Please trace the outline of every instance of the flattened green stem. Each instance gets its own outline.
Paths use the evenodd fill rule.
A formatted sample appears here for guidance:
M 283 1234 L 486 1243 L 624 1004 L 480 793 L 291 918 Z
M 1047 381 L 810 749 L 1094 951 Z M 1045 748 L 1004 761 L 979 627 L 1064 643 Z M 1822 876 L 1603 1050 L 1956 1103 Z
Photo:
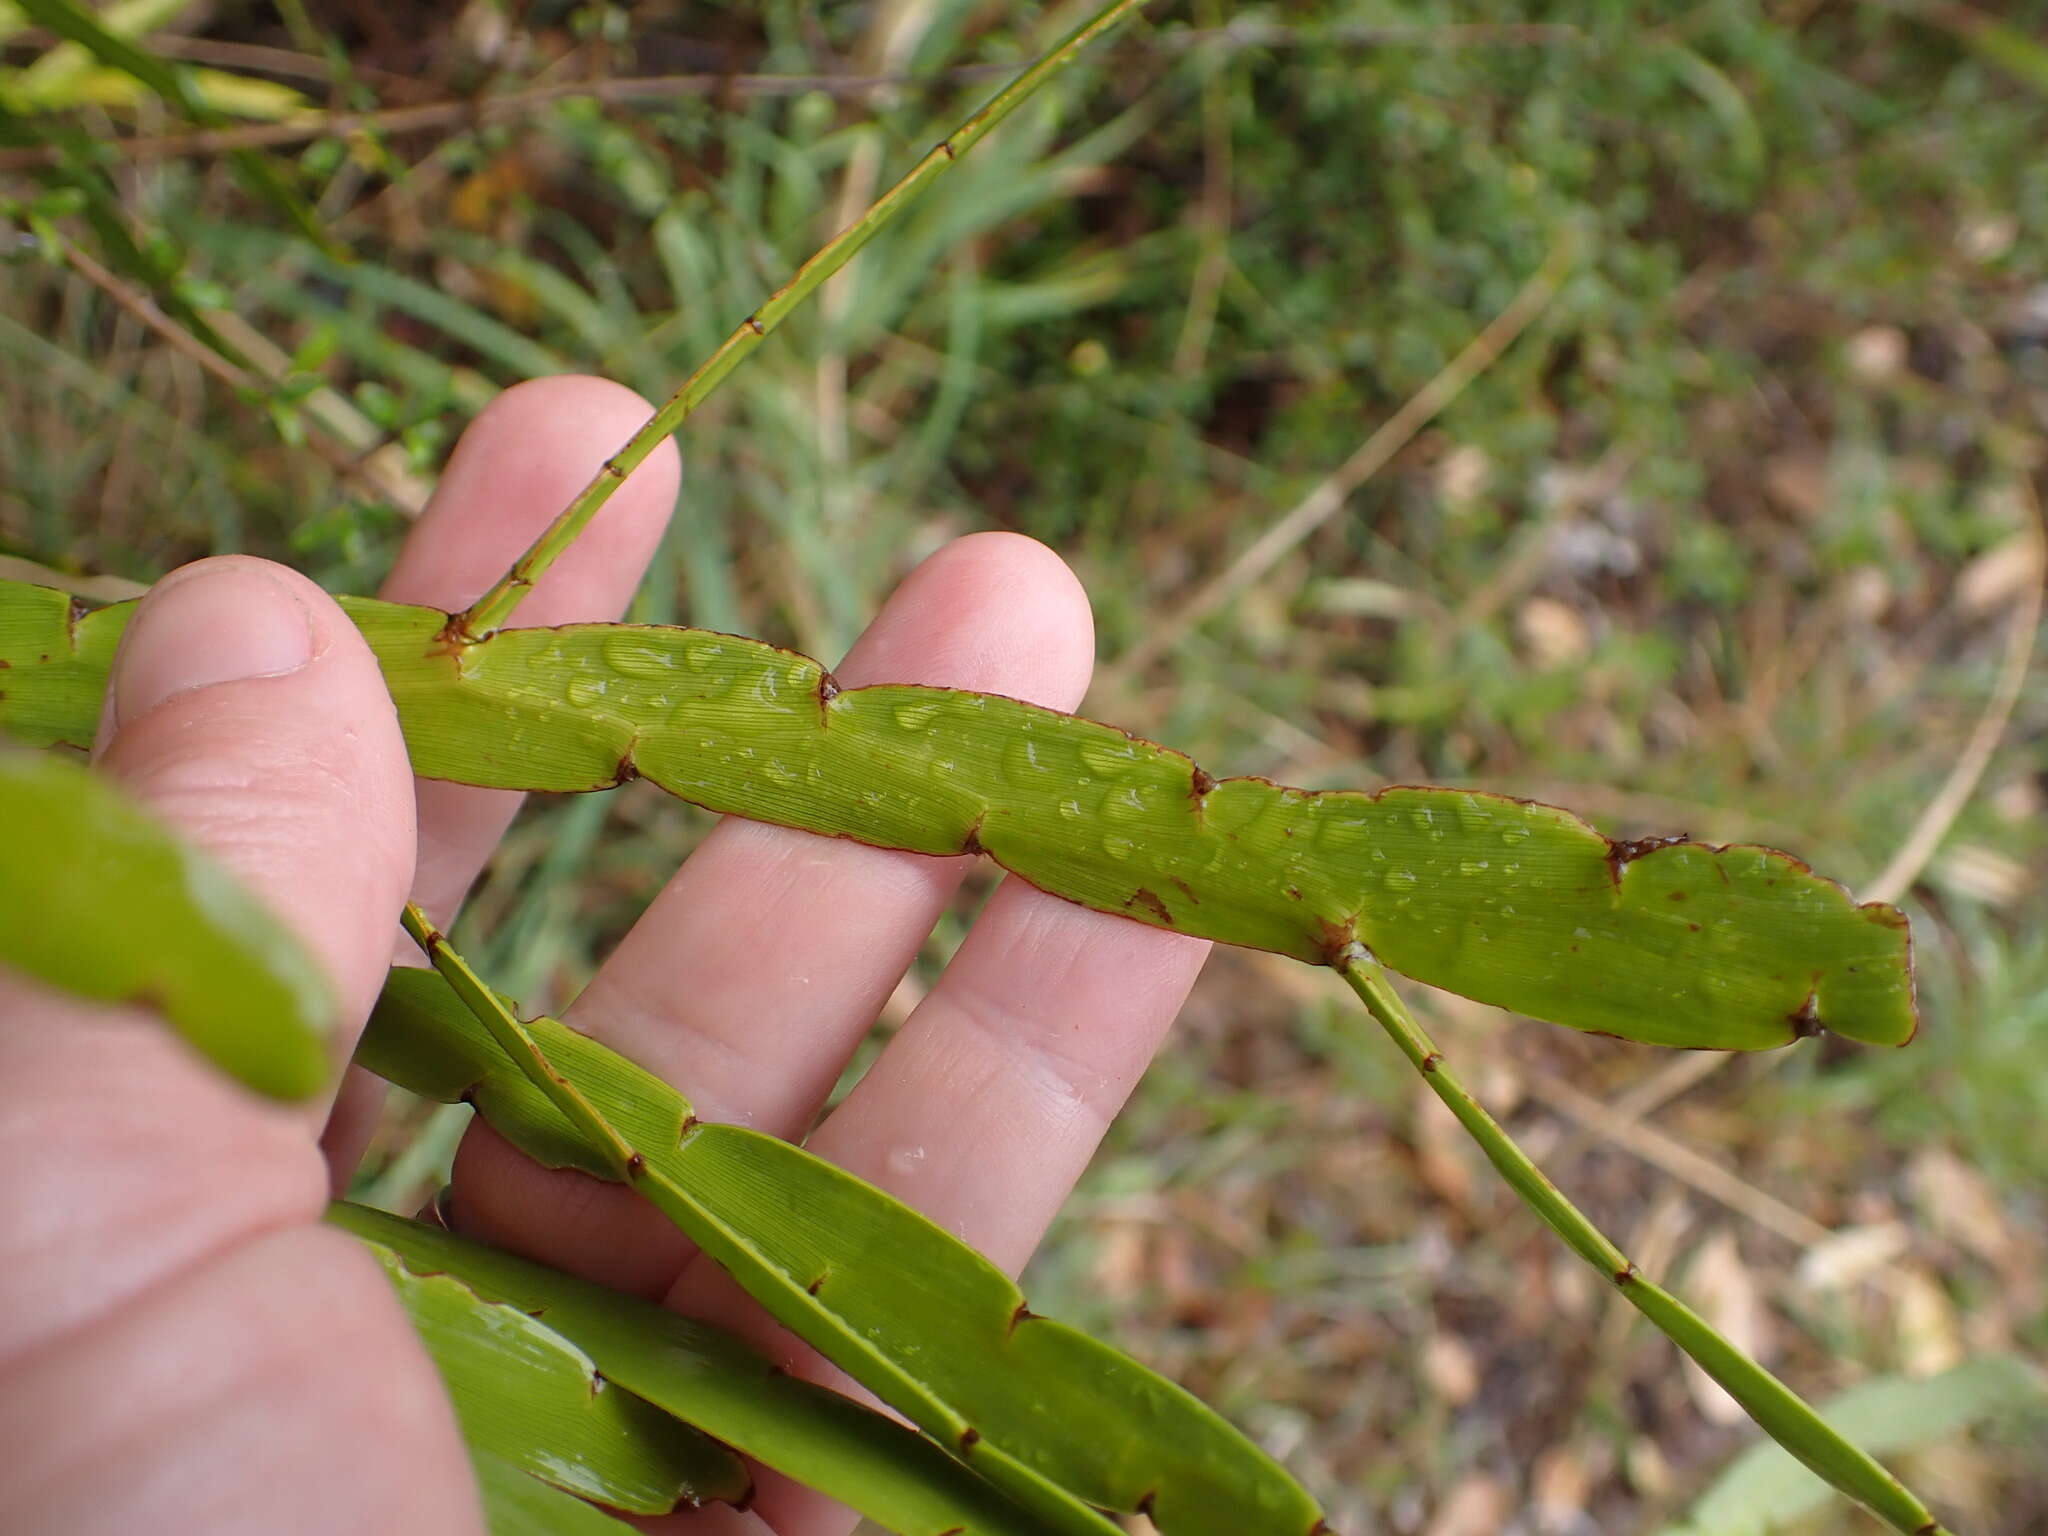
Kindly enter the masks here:
M 1324 964 L 1355 939 L 1393 971 L 1531 1016 L 1656 1044 L 1721 1049 L 1768 1049 L 1823 1028 L 1869 1043 L 1905 1044 L 1916 1026 L 1910 933 L 1895 907 L 1855 903 L 1841 887 L 1779 851 L 1660 838 L 1615 842 L 1570 812 L 1495 794 L 1399 785 L 1373 794 L 1298 790 L 1255 778 L 1216 779 L 1186 756 L 1104 725 L 990 695 L 894 684 L 845 689 L 817 661 L 756 641 L 684 628 L 611 624 L 504 630 L 481 642 L 453 644 L 448 613 L 368 599 L 341 598 L 383 667 L 416 773 L 462 783 L 559 792 L 602 790 L 639 776 L 705 809 L 926 855 L 982 852 L 1048 893 L 1144 923 Z M 0 727 L 36 742 L 90 743 L 127 604 L 76 617 L 62 592 L 0 581 Z
M 1467 1090 L 1397 994 L 1385 970 L 1362 946 L 1353 944 L 1334 963 L 1372 1015 L 1479 1146 L 1502 1177 L 1546 1225 L 1738 1401 L 1752 1419 L 1791 1454 L 1841 1492 L 1862 1503 L 1904 1536 L 1945 1536 L 1944 1530 L 1924 1505 L 1878 1462 L 1838 1434 L 1797 1394 L 1727 1340 L 1676 1297 L 1649 1279 L 1550 1181 Z
M 624 446 L 612 456 L 565 510 L 489 591 L 459 617 L 451 633 L 466 639 L 481 638 L 504 625 L 533 586 L 572 543 L 627 476 L 716 389 L 723 379 L 791 313 L 930 185 L 1036 91 L 1070 64 L 1080 51 L 1135 9 L 1140 0 L 1114 0 L 1067 36 L 929 152 L 855 221 L 803 264 L 791 280 L 737 327 Z
M 651 1303 L 633 1299 L 430 1226 L 360 1206 L 337 1203 L 327 1220 L 398 1256 L 413 1276 L 444 1275 L 458 1280 L 479 1299 L 506 1303 L 534 1317 L 588 1355 L 605 1380 L 654 1404 L 733 1448 L 854 1508 L 882 1527 L 909 1536 L 1118 1536 L 1115 1524 L 1084 1509 L 1070 1526 L 1050 1526 L 1004 1497 L 989 1483 L 903 1423 L 786 1372 L 736 1338 Z
M 637 1152 L 623 1178 L 734 1278 L 765 1310 L 1026 1510 L 1048 1531 L 1090 1536 L 1105 1532 L 1099 1509 L 1147 1513 L 1164 1536 L 1311 1536 L 1323 1528 L 1315 1502 L 1266 1454 L 1193 1396 L 1082 1332 L 1031 1312 L 1016 1284 L 947 1231 L 844 1171 L 782 1140 L 737 1126 L 698 1123 L 682 1095 L 644 1070 L 553 1019 L 535 1018 L 525 1028 L 546 1061 L 546 1077 L 566 1080 Z M 357 1049 L 360 1065 L 426 1098 L 467 1100 L 500 1135 L 543 1164 L 618 1179 L 615 1155 L 579 1133 L 529 1062 L 508 1058 L 502 1042 L 436 974 L 404 968 L 392 972 Z
M 253 1090 L 280 1099 L 306 1099 L 331 1081 L 335 1001 L 323 972 L 298 939 L 227 870 L 176 837 L 107 779 L 74 762 L 0 747 L 0 961 L 61 990 L 103 1002 L 148 1005 L 209 1061 Z
M 539 1480 L 613 1508 L 651 1515 L 712 1502 L 744 1505 L 753 1493 L 752 1478 L 734 1451 L 606 1376 L 590 1355 L 531 1310 L 482 1297 L 460 1278 L 408 1266 L 397 1250 L 369 1242 L 442 1379 L 470 1450 L 498 1455 Z

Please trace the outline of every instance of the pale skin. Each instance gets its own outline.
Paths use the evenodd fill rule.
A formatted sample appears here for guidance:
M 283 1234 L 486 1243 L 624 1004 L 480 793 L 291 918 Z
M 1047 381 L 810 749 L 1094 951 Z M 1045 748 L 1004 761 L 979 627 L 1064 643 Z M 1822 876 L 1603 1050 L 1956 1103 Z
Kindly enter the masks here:
M 445 1398 L 374 1263 L 317 1217 L 366 1137 L 375 1085 L 352 1077 L 329 1113 L 275 1110 L 231 1086 L 137 1010 L 99 1010 L 56 998 L 0 971 L 0 1463 L 0 1512 L 21 1532 L 482 1530 L 462 1450 Z M 158 584 L 124 645 L 95 757 L 158 814 L 227 864 L 305 937 L 336 983 L 352 1035 L 394 958 L 395 917 L 408 892 L 445 922 L 504 832 L 518 795 L 414 780 L 372 658 L 344 616 L 309 582 L 277 566 L 235 556 L 198 563 Z M 1010 881 L 996 892 L 948 969 L 857 1088 L 808 1138 L 809 1147 L 909 1201 L 1014 1272 L 1025 1262 L 1171 1023 L 1207 951 L 1201 942 L 1085 910 Z M 733 821 L 709 835 L 567 1013 L 569 1021 L 673 1082 L 705 1117 L 801 1136 L 969 865 Z M 908 576 L 835 673 L 844 683 L 919 682 L 1007 694 L 1063 710 L 1080 703 L 1094 651 L 1087 602 L 1072 573 L 1043 545 L 1000 533 L 955 541 Z M 475 599 L 649 411 L 630 392 L 596 379 L 554 378 L 509 390 L 470 428 L 382 594 L 453 609 Z M 533 1165 L 478 1124 L 457 1156 L 452 1208 L 459 1231 L 736 1329 L 808 1376 L 838 1381 L 624 1189 Z M 672 443 L 643 465 L 519 612 L 522 625 L 617 618 L 639 580 L 677 495 L 680 465 Z M 805 1491 L 764 1477 L 754 1507 L 654 1521 L 665 1532 L 844 1536 L 852 1517 Z

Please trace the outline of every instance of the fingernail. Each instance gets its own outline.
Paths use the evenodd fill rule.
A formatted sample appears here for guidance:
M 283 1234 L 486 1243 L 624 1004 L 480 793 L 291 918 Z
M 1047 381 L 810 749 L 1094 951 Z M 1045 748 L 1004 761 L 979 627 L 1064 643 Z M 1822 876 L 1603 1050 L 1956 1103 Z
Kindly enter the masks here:
M 171 575 L 146 598 L 122 642 L 114 690 L 115 722 L 130 721 L 175 695 L 220 683 L 288 674 L 304 666 L 313 656 L 314 639 L 309 612 L 296 594 L 258 566 L 206 563 Z

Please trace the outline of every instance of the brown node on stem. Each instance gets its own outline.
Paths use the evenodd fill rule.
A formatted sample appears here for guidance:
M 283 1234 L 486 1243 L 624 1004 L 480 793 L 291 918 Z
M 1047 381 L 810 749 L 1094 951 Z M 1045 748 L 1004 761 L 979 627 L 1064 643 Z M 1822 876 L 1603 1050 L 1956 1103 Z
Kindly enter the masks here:
M 1690 843 L 1692 839 L 1687 832 L 1669 835 L 1655 835 L 1632 839 L 1608 840 L 1606 860 L 1611 879 L 1617 888 L 1628 865 L 1637 859 L 1661 849 Z
M 1819 1016 L 1816 991 L 1809 990 L 1800 1008 L 1787 1018 L 1797 1038 L 1813 1038 L 1825 1032 Z
M 958 1442 L 960 1448 L 963 1453 L 970 1451 L 983 1438 L 978 1430 L 970 1426 L 962 1430 Z
M 1356 916 L 1344 920 L 1341 924 L 1322 918 L 1316 920 L 1315 940 L 1322 953 L 1322 963 L 1341 972 L 1347 969 L 1358 957 L 1358 952 L 1363 952 L 1367 961 L 1371 959 L 1370 952 L 1356 940 Z
M 1197 764 L 1191 764 L 1191 793 L 1198 803 L 1217 787 L 1218 780 Z
M 1025 1304 L 1020 1302 L 1011 1315 L 1007 1331 L 1013 1333 L 1019 1324 L 1038 1316 Z
M 1638 1272 L 1636 1264 L 1632 1260 L 1626 1262 L 1622 1268 L 1614 1272 L 1612 1279 L 1617 1287 L 1625 1289 L 1634 1283 L 1638 1277 Z

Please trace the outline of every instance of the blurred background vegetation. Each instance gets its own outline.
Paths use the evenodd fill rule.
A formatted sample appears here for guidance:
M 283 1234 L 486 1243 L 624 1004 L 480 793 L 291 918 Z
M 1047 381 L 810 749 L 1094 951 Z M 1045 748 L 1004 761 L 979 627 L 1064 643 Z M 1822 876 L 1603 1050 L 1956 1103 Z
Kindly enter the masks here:
M 1960 1531 L 2048 1528 L 2036 1364 L 2048 1353 L 2048 934 L 2042 897 L 2048 674 L 2027 664 L 2040 620 L 2039 492 L 2048 467 L 2048 3 L 1979 10 L 1941 0 L 1709 0 L 1680 4 L 1300 0 L 1243 8 L 1158 4 L 979 149 L 736 375 L 685 430 L 686 493 L 638 615 L 757 634 L 835 657 L 908 565 L 961 531 L 1009 527 L 1058 547 L 1095 595 L 1102 662 L 1090 711 L 1192 751 L 1210 768 L 1344 788 L 1426 779 L 1561 801 L 1609 829 L 1788 845 L 1855 888 L 1900 887 L 1916 923 L 1927 1026 L 1900 1054 L 1807 1045 L 1765 1060 L 1677 1056 L 1533 1026 L 1448 997 L 1420 1000 L 1493 1106 L 1607 1229 L 1811 1397 L 1850 1397 Z M 203 553 L 239 548 L 294 562 L 339 591 L 373 587 L 463 423 L 500 387 L 540 372 L 597 371 L 658 397 L 811 251 L 1077 12 L 944 0 L 733 7 L 668 0 L 492 0 L 403 8 L 362 0 L 119 0 L 96 13 L 121 47 L 61 43 L 76 3 L 1 4 L 0 576 L 49 569 L 102 596 Z M 1348 1532 L 1861 1531 L 1875 1523 L 1750 1473 L 1710 1486 L 1754 1434 L 1521 1211 L 1319 973 L 1236 952 L 1221 955 L 1035 1269 L 1032 1297 L 1184 1380 L 1289 1460 Z M 481 886 L 464 927 L 501 983 L 541 1004 L 570 996 L 694 841 L 705 818 L 643 786 L 532 806 Z M 397 1106 L 364 1172 L 369 1195 L 404 1209 L 436 1181 L 461 1114 Z M 892 1003 L 878 1042 L 921 992 L 989 887 L 979 878 Z

